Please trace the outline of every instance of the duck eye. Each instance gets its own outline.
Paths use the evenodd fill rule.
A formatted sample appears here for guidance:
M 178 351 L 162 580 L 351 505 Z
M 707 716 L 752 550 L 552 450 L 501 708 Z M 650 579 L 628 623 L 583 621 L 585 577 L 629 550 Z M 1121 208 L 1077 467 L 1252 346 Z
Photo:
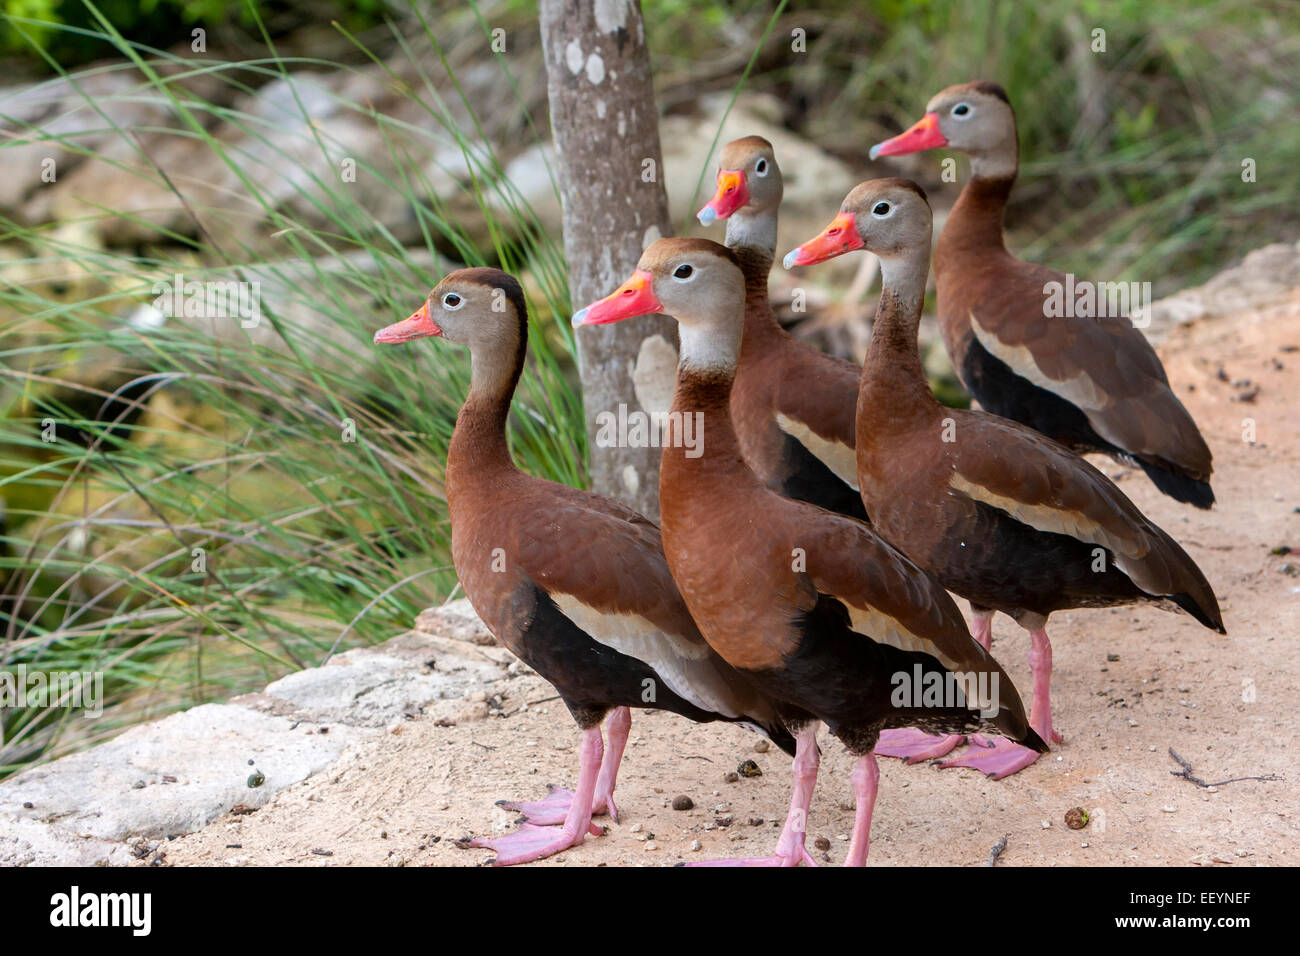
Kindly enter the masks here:
M 453 292 L 449 292 L 442 297 L 442 304 L 444 308 L 450 311 L 454 311 L 462 306 L 464 301 L 462 297 L 458 294 Z
M 971 112 L 971 108 L 969 104 L 963 102 L 956 105 L 951 111 L 952 115 L 962 117 L 969 115 Z
M 688 280 L 694 273 L 694 268 L 689 264 L 682 264 L 676 268 L 672 274 L 674 278 L 681 280 Z
M 891 207 L 889 203 L 881 201 L 877 203 L 872 209 L 873 215 L 883 218 L 889 214 Z
M 760 158 L 755 165 L 755 174 L 761 177 L 767 175 L 768 171 L 768 164 L 765 158 Z

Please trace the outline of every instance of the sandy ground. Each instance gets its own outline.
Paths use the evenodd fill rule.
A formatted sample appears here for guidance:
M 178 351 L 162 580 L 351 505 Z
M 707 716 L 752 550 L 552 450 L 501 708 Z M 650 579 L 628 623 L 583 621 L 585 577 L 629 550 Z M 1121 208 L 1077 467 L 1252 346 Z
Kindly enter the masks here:
M 1054 722 L 1067 739 L 1054 752 L 1014 777 L 996 783 L 971 770 L 939 770 L 885 759 L 872 833 L 871 864 L 983 864 L 1000 838 L 1007 840 L 999 865 L 1248 865 L 1300 863 L 1300 809 L 1289 752 L 1297 736 L 1300 665 L 1295 649 L 1300 625 L 1300 402 L 1300 291 L 1287 302 L 1258 311 L 1180 328 L 1161 349 L 1167 370 L 1215 451 L 1217 507 L 1206 514 L 1164 498 L 1140 474 L 1097 460 L 1142 509 L 1182 543 L 1215 584 L 1230 634 L 1222 638 L 1185 617 L 1147 608 L 1063 613 L 1052 618 Z M 508 831 L 514 815 L 493 806 L 498 797 L 539 798 L 550 781 L 571 785 L 576 777 L 576 728 L 547 683 L 529 675 L 510 680 L 489 718 L 447 727 L 418 718 L 346 755 L 335 772 L 310 777 L 250 816 L 228 816 L 165 847 L 172 865 L 482 865 L 493 853 L 456 847 L 458 837 Z M 539 865 L 662 865 L 700 858 L 767 854 L 788 802 L 789 760 L 775 748 L 756 753 L 757 736 L 727 725 L 697 726 L 670 714 L 637 711 L 616 795 L 623 818 L 600 836 Z M 848 755 L 823 732 L 824 760 L 808 826 L 818 860 L 842 862 L 853 818 Z M 1026 634 L 1001 616 L 995 623 L 995 652 L 1022 690 L 1030 688 Z M 1240 781 L 1207 790 L 1173 774 L 1172 746 L 1207 783 L 1243 776 L 1279 775 L 1275 781 Z M 757 762 L 763 775 L 726 782 L 725 775 L 747 758 Z M 1063 816 L 1078 805 L 1092 814 L 1085 830 L 1067 829 Z M 693 810 L 670 808 L 679 793 L 693 798 Z M 1246 418 L 1254 421 L 1256 444 L 1242 441 Z

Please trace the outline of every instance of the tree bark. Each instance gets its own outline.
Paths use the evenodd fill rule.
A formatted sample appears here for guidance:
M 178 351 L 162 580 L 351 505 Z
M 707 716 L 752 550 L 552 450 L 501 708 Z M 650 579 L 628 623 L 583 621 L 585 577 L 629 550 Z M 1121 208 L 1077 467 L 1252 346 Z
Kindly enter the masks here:
M 640 4 L 635 0 L 539 0 L 540 25 L 546 68 L 551 125 L 557 152 L 563 211 L 563 238 L 574 310 L 612 292 L 629 276 L 646 245 L 671 231 L 651 73 Z M 601 447 L 597 442 L 598 415 L 619 416 L 619 405 L 641 413 L 662 410 L 666 387 L 670 391 L 677 343 L 675 323 L 665 316 L 648 316 L 611 326 L 577 329 L 578 361 L 584 396 L 592 486 L 598 492 L 620 500 L 657 521 L 660 448 Z

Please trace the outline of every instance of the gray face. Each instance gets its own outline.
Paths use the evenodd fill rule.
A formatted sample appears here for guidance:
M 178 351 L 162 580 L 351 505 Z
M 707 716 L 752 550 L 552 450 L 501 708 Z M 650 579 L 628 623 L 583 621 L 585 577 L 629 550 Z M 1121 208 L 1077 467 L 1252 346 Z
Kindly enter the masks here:
M 431 292 L 428 301 L 429 316 L 442 330 L 443 336 L 447 341 L 476 350 L 513 350 L 517 334 L 517 320 L 512 306 L 503 290 L 491 288 L 480 283 L 457 280 L 453 274 L 442 281 Z
M 937 113 L 940 132 L 948 142 L 948 148 L 972 154 L 993 153 L 1006 149 L 1015 144 L 1015 130 L 1014 115 L 1009 105 L 996 96 L 965 87 L 951 87 L 934 96 L 926 106 L 926 113 Z
M 856 186 L 846 198 L 841 210 L 853 214 L 856 228 L 864 243 L 866 249 L 882 257 L 896 257 L 921 247 L 928 248 L 931 239 L 932 213 L 926 200 L 912 189 L 890 180 L 873 180 Z

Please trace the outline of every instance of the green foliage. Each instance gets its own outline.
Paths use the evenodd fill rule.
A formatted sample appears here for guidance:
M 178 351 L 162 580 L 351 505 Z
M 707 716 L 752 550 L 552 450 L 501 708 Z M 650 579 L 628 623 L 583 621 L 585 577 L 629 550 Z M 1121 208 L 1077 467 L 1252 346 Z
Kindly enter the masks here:
M 580 399 L 566 376 L 572 371 L 567 284 L 561 252 L 503 178 L 495 154 L 484 154 L 430 87 L 398 86 L 426 119 L 416 131 L 362 104 L 346 104 L 395 141 L 415 135 L 414 154 L 357 158 L 359 176 L 383 177 L 417 216 L 425 247 L 412 249 L 385 232 L 347 187 L 305 179 L 299 192 L 323 225 L 305 223 L 264 190 L 273 170 L 295 164 L 266 121 L 198 97 L 185 85 L 197 70 L 243 90 L 252 71 L 267 79 L 288 74 L 290 63 L 273 55 L 256 63 L 181 60 L 128 43 L 105 19 L 98 28 L 141 84 L 126 96 L 167 104 L 183 121 L 176 133 L 233 164 L 249 196 L 262 204 L 281 252 L 216 248 L 203 236 L 201 258 L 182 237 L 160 232 L 157 243 L 141 250 L 106 250 L 55 224 L 32 226 L 0 219 L 0 241 L 25 253 L 2 264 L 32 277 L 0 288 L 0 353 L 0 497 L 8 501 L 0 553 L 0 667 L 104 672 L 107 709 L 102 721 L 71 721 L 69 709 L 0 711 L 0 774 L 38 756 L 95 740 L 134 720 L 251 688 L 294 668 L 322 663 L 335 650 L 399 633 L 419 610 L 454 593 L 447 514 L 441 491 L 447 441 L 468 381 L 468 355 L 437 340 L 381 349 L 370 342 L 374 331 L 411 313 L 440 275 L 438 250 L 451 248 L 467 264 L 493 264 L 530 277 L 530 364 L 516 399 L 510 440 L 522 468 L 572 484 L 584 481 L 585 437 Z M 192 279 L 282 280 L 279 292 L 263 294 L 264 337 L 173 319 L 159 328 L 140 328 L 126 320 L 176 272 Z M 485 247 L 448 214 L 427 179 L 424 158 L 450 145 L 471 161 L 466 194 L 492 237 Z M 211 120 L 219 115 L 273 150 L 260 168 L 213 137 Z M 440 67 L 426 56 L 411 63 L 430 80 Z M 56 442 L 41 439 L 45 419 L 58 421 Z M 438 51 L 432 31 L 419 36 L 420 49 Z M 75 134 L 51 145 L 84 151 Z M 123 144 L 134 144 L 132 130 L 112 127 Z M 172 186 L 155 169 L 146 176 L 155 186 Z

